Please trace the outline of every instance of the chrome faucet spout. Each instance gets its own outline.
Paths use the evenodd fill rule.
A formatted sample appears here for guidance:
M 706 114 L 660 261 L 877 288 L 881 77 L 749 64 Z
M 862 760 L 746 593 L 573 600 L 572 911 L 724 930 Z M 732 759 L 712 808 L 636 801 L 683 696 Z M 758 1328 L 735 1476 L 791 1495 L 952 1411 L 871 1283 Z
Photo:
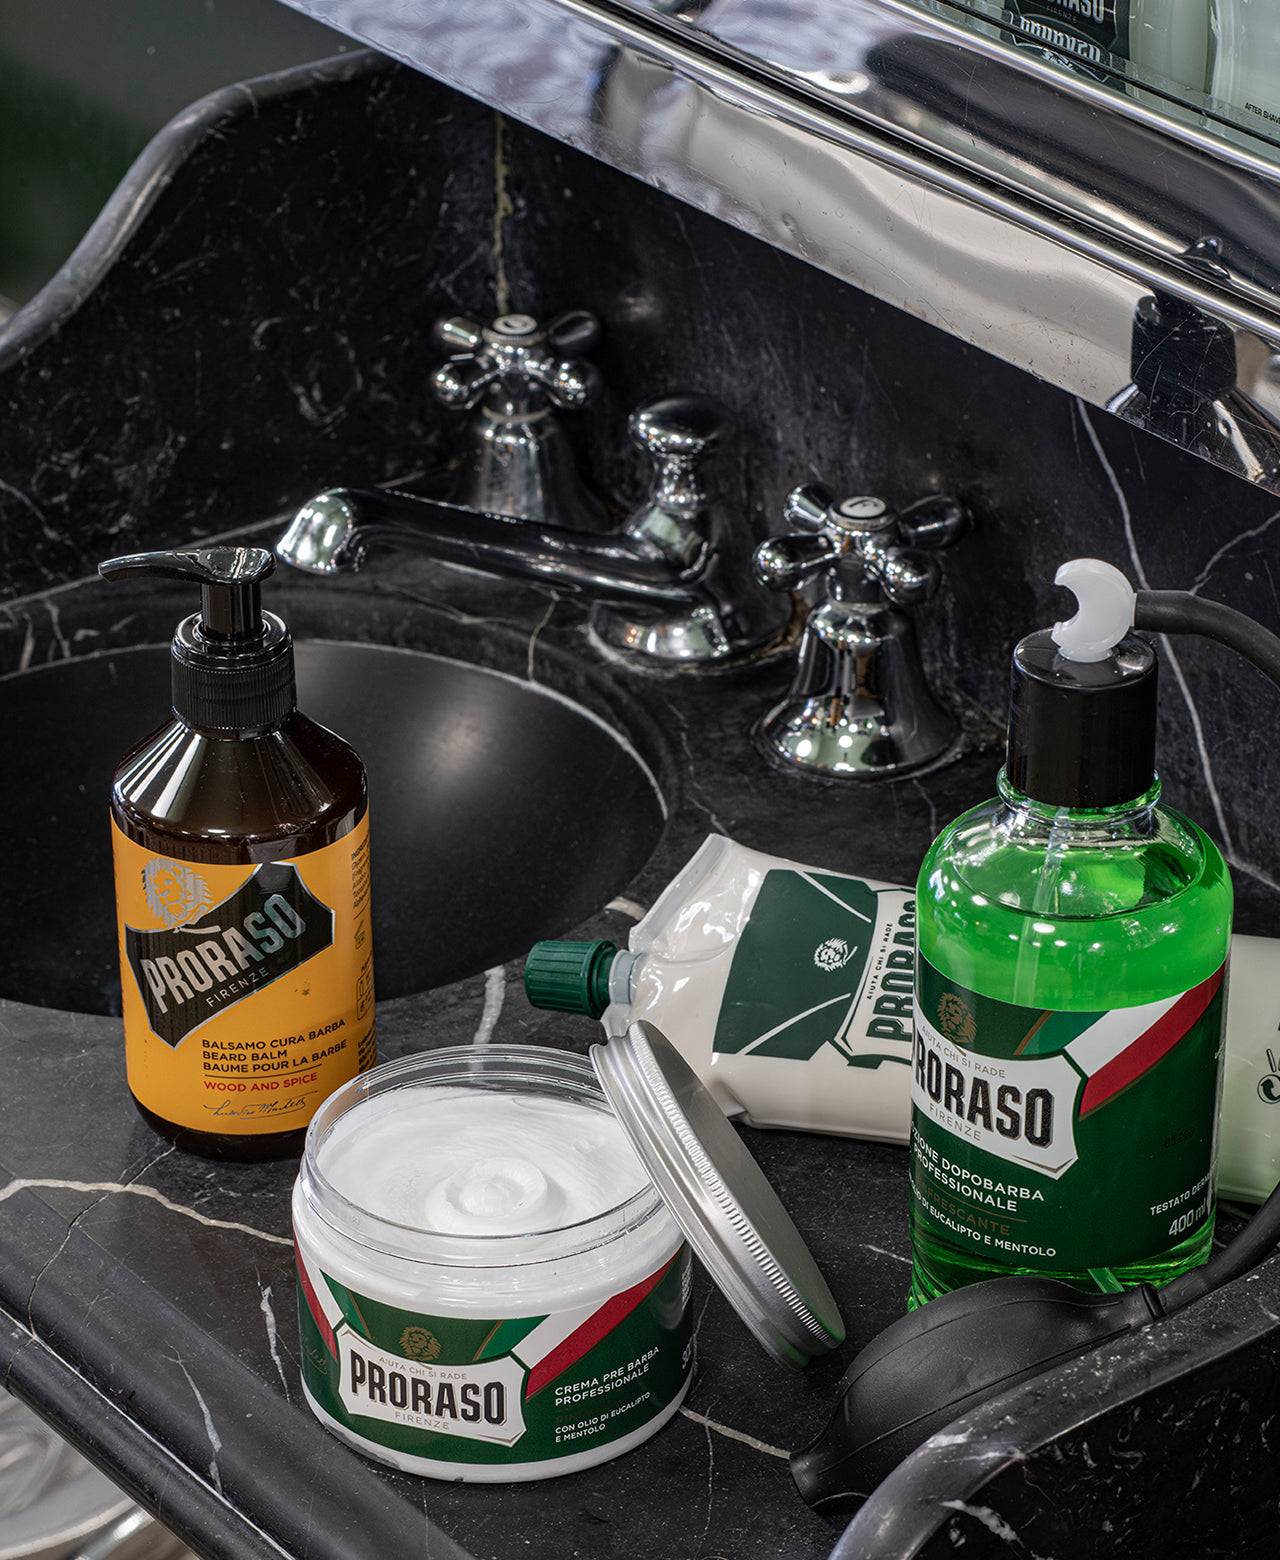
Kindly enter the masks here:
M 697 599 L 709 548 L 704 544 L 690 557 L 674 559 L 633 536 L 586 533 L 573 528 L 545 525 L 394 491 L 339 489 L 317 495 L 299 509 L 275 547 L 278 558 L 290 565 L 319 575 L 358 571 L 371 548 L 387 547 L 424 554 L 438 561 L 466 566 L 511 579 L 553 584 L 558 591 L 602 601 L 688 603 Z
M 588 637 L 603 655 L 657 672 L 672 672 L 726 666 L 779 652 L 791 614 L 791 603 L 754 578 L 745 517 L 727 511 L 699 469 L 712 449 L 726 437 L 731 421 L 729 411 L 708 397 L 687 393 L 659 397 L 636 409 L 628 423 L 632 438 L 653 462 L 649 495 L 616 531 L 603 534 L 395 491 L 335 489 L 318 495 L 301 507 L 276 545 L 277 555 L 286 563 L 324 576 L 357 570 L 372 547 L 392 547 L 510 579 L 544 583 L 590 602 Z

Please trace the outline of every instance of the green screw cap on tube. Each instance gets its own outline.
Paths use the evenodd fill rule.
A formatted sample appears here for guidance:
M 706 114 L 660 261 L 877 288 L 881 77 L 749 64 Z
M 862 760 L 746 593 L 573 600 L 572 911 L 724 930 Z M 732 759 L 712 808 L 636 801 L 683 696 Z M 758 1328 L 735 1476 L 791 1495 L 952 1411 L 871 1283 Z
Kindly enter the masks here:
M 524 975 L 525 990 L 529 1001 L 535 1007 L 600 1017 L 609 1005 L 609 975 L 619 949 L 611 940 L 593 942 L 545 941 L 535 944 L 527 957 Z

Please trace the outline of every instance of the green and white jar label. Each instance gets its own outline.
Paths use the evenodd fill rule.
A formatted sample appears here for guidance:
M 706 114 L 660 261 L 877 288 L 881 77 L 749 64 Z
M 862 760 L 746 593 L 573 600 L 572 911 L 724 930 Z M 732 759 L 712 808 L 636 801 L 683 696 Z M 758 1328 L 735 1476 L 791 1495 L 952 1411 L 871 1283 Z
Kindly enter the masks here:
M 736 945 L 714 1033 L 713 1053 L 810 1062 L 823 1047 L 830 1046 L 851 1066 L 874 1069 L 885 1063 L 910 1064 L 915 951 L 915 896 L 896 888 L 875 888 L 858 878 L 789 869 L 767 870 Z
M 672 1410 L 689 1382 L 692 1349 L 688 1296 L 692 1277 L 689 1250 L 685 1244 L 651 1276 L 599 1304 L 530 1317 L 508 1318 L 433 1315 L 399 1309 L 343 1286 L 298 1250 L 299 1307 L 304 1384 L 315 1408 L 367 1453 L 411 1468 L 416 1460 L 443 1470 L 484 1465 L 527 1468 L 605 1450 Z
M 1078 1271 L 1139 1261 L 1193 1235 L 1210 1216 L 1223 1027 L 1225 965 L 1200 985 L 1156 1002 L 1102 1011 L 1042 1011 L 981 996 L 951 980 L 922 956 L 918 962 L 912 1094 L 911 1176 L 917 1226 L 972 1250 L 985 1261 L 1019 1267 Z

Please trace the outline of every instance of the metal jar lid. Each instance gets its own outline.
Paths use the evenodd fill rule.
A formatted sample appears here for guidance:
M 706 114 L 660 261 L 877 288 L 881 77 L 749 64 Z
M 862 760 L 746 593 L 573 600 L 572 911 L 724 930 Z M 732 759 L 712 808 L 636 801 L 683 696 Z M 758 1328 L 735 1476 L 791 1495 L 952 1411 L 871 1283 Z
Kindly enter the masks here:
M 655 1026 L 639 1019 L 623 1034 L 591 1047 L 591 1059 L 603 1091 L 672 1215 L 719 1288 L 767 1352 L 780 1363 L 796 1369 L 842 1343 L 845 1333 L 837 1306 L 798 1230 L 765 1176 L 716 1101 L 675 1048 Z

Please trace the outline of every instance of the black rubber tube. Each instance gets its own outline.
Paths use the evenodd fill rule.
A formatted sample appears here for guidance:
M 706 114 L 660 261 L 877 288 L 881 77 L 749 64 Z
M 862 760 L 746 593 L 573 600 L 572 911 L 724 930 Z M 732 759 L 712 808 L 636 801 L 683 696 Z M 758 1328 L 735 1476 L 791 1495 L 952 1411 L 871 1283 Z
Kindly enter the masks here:
M 1192 633 L 1212 639 L 1236 651 L 1280 688 L 1280 638 L 1237 610 L 1184 592 L 1164 591 L 1141 591 L 1135 596 L 1134 627 L 1151 632 L 1182 634 Z

